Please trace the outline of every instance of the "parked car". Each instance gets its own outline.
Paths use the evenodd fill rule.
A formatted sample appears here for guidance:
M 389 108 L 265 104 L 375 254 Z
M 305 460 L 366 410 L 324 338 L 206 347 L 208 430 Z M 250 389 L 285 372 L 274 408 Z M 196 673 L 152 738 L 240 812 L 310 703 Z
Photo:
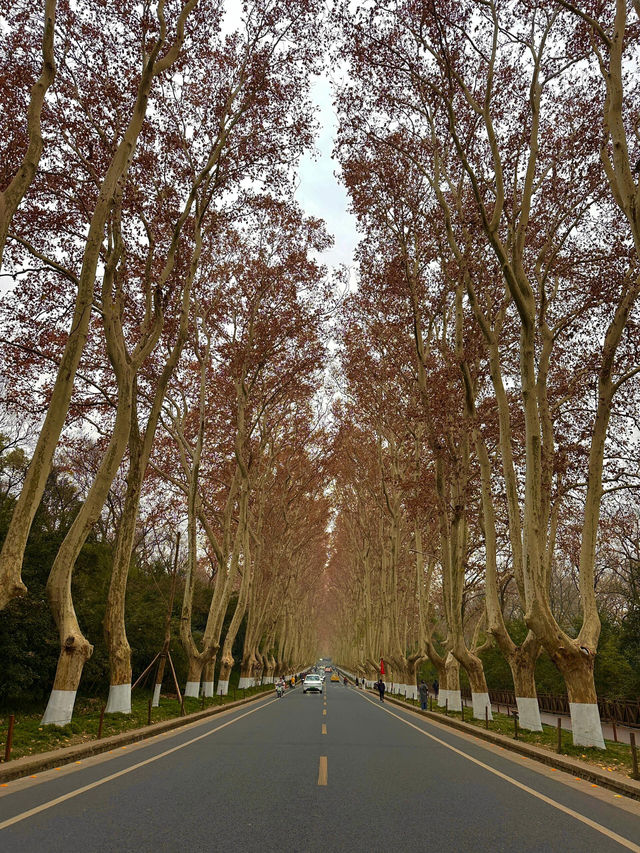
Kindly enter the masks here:
M 306 677 L 303 683 L 303 693 L 312 692 L 317 692 L 322 693 L 322 680 L 319 675 L 310 673 Z

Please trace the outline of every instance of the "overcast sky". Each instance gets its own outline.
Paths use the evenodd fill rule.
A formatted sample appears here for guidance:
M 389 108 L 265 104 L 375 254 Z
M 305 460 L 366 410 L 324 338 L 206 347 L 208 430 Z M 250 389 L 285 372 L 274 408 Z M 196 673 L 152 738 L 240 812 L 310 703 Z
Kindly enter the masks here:
M 317 154 L 314 160 L 309 154 L 303 158 L 300 168 L 300 184 L 296 195 L 299 202 L 305 211 L 309 214 L 323 219 L 335 241 L 334 247 L 322 255 L 323 262 L 330 266 L 353 263 L 353 253 L 358 240 L 355 224 L 355 218 L 347 211 L 348 201 L 346 192 L 333 173 L 338 170 L 338 165 L 331 157 L 336 129 L 336 118 L 332 103 L 331 87 L 328 78 L 320 77 L 315 80 L 310 94 L 318 108 L 317 118 L 320 125 L 319 135 L 316 141 Z
M 320 127 L 316 145 L 316 159 L 309 155 L 304 157 L 300 166 L 300 183 L 296 196 L 304 211 L 325 221 L 328 230 L 335 240 L 334 247 L 322 255 L 322 261 L 330 267 L 353 263 L 353 254 L 357 241 L 355 219 L 347 211 L 347 196 L 343 186 L 339 184 L 334 174 L 339 165 L 331 159 L 337 121 L 332 102 L 331 85 L 327 75 L 315 79 L 310 96 L 317 106 L 317 119 Z M 223 32 L 229 32 L 242 25 L 241 3 L 227 2 L 224 21 L 222 27 Z

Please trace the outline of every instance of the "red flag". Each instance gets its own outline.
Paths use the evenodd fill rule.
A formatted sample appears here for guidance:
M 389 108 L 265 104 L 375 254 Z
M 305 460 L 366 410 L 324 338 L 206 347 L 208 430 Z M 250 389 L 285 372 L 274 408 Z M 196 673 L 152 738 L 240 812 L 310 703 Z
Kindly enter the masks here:
M 384 661 L 382 657 L 380 663 L 380 673 L 382 676 L 385 675 Z

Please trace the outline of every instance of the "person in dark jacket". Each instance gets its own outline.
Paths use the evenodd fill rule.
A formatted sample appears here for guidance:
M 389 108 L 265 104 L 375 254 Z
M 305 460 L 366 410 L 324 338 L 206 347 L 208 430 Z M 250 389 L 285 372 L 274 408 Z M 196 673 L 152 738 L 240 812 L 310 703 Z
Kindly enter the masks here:
M 380 677 L 375 686 L 378 690 L 380 697 L 380 701 L 384 703 L 385 683 Z
M 429 694 L 428 687 L 424 680 L 421 680 L 419 687 L 419 692 L 421 709 L 426 711 L 427 707 L 428 697 Z
M 433 689 L 436 699 L 438 698 L 439 690 L 439 683 L 437 679 L 435 679 L 432 685 Z

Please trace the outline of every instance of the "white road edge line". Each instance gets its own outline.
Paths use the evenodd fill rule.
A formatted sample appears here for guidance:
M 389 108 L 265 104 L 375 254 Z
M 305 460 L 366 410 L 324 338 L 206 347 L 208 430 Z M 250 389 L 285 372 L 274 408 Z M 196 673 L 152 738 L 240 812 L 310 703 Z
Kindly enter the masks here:
M 573 810 L 522 783 L 460 750 L 398 715 L 367 696 L 362 696 L 369 702 L 429 738 L 444 746 L 455 753 L 549 805 L 583 823 L 618 843 L 623 847 L 636 853 L 640 853 L 640 846 Z
M 277 700 L 273 699 L 267 702 L 192 739 L 150 758 L 77 789 L 69 792 L 45 803 L 19 814 L 0 823 L 0 831 L 57 805 L 69 799 L 73 798 L 138 769 L 144 766 L 159 760 L 173 753 L 215 733 L 240 720 L 266 707 Z M 175 733 L 180 732 L 176 729 Z

